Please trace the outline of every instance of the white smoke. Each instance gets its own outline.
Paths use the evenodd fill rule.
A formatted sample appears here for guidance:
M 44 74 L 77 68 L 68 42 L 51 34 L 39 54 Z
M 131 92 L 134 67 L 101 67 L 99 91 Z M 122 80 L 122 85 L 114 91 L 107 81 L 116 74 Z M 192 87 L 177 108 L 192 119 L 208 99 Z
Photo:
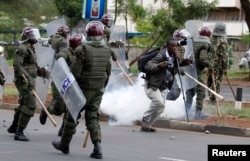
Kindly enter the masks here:
M 110 121 L 111 126 L 112 125 L 130 125 L 134 124 L 135 121 L 141 120 L 144 113 L 149 107 L 151 102 L 149 98 L 145 95 L 143 86 L 144 80 L 138 76 L 134 86 L 121 87 L 121 88 L 114 90 L 105 92 L 104 96 L 103 97 L 100 109 L 102 113 L 103 113 L 110 116 L 110 117 L 114 119 Z M 165 107 L 165 109 L 161 116 L 161 117 L 166 118 L 171 118 L 176 119 L 181 118 L 185 119 L 186 115 L 183 97 L 182 93 L 176 101 L 172 101 L 166 100 Z

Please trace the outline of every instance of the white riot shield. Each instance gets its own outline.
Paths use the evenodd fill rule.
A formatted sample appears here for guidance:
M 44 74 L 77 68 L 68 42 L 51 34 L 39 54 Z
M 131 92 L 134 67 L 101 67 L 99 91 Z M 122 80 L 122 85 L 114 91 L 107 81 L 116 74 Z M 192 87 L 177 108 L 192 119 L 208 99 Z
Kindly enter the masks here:
M 63 99 L 65 103 L 75 122 L 77 121 L 77 118 L 80 111 L 86 103 L 86 99 L 81 90 L 72 73 L 71 73 L 69 68 L 64 58 L 60 58 L 56 61 L 55 62 L 52 71 L 52 78 Z
M 183 46 L 185 47 L 184 59 L 187 58 L 191 60 L 192 60 L 192 64 L 191 64 L 187 66 L 182 67 L 186 73 L 187 73 L 193 77 L 193 78 L 197 79 L 197 72 L 196 68 L 194 55 L 193 50 L 193 45 L 192 40 L 193 39 L 189 38 L 187 40 L 187 45 Z M 185 75 L 179 75 L 181 76 L 176 76 L 178 84 L 182 83 L 184 90 L 185 91 L 189 89 L 193 88 L 197 86 L 197 83 Z
M 110 42 L 112 50 L 115 52 L 118 58 L 118 60 L 125 72 L 126 70 L 126 63 L 128 63 L 126 59 L 126 31 L 125 26 L 120 25 L 116 25 L 112 27 L 112 29 L 110 37 Z M 124 74 L 117 64 L 111 59 L 112 67 L 112 72 L 110 77 L 109 82 L 106 88 L 107 90 L 111 90 L 115 89 L 129 85 L 129 81 L 126 79 L 124 79 L 125 75 Z
M 62 25 L 66 25 L 66 21 L 65 18 L 59 18 L 61 19 L 57 19 L 52 21 L 47 24 L 46 28 L 48 37 L 50 37 L 50 36 L 55 34 L 56 33 L 59 26 Z
M 4 77 L 5 80 L 7 80 L 8 70 L 8 63 L 4 57 L 2 56 L 0 56 L 0 67 L 1 73 Z M 4 91 L 4 86 L 0 85 L 0 106 L 2 104 L 2 100 Z
M 185 29 L 189 32 L 192 37 L 194 37 L 198 34 L 199 28 L 203 25 L 203 21 L 199 20 L 189 20 L 185 22 Z
M 52 48 L 39 45 L 34 45 L 37 57 L 37 62 L 39 67 L 42 67 L 47 68 L 48 72 L 52 70 L 52 66 L 54 54 L 54 52 Z M 37 77 L 36 80 L 36 92 L 39 97 L 44 104 L 45 104 L 47 95 L 48 93 L 48 91 L 51 81 L 50 77 L 49 79 L 40 77 Z M 39 102 L 36 103 L 39 104 Z
M 184 57 L 185 58 L 191 59 L 193 63 L 190 65 L 183 67 L 185 72 L 192 76 L 193 78 L 197 79 L 197 73 L 195 61 L 193 50 L 193 40 L 192 40 L 196 35 L 198 33 L 199 29 L 203 24 L 203 22 L 199 20 L 189 20 L 185 22 L 185 28 L 191 36 L 187 38 L 187 45 L 184 46 L 185 50 Z M 184 75 L 185 76 L 178 77 L 180 76 L 176 76 L 178 84 L 182 83 L 184 90 L 187 90 L 195 87 L 196 85 L 197 87 L 197 83 L 192 80 L 188 77 Z

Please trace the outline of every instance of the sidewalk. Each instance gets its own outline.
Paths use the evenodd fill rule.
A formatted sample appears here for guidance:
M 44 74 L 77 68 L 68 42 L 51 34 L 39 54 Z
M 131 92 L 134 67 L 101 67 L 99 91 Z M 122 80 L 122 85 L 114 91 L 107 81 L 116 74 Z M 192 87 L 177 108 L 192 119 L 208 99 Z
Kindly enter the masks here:
M 186 121 L 176 120 L 164 119 L 160 119 L 155 122 L 154 127 L 181 130 L 191 131 L 200 132 L 207 134 L 213 133 L 214 134 L 230 135 L 235 136 L 246 137 L 250 137 L 250 128 L 242 128 L 226 126 L 214 125 L 208 125 L 200 123 L 198 123 L 190 121 L 189 123 Z M 15 110 L 13 109 L 18 105 L 12 104 L 3 103 L 1 106 L 1 109 Z M 104 122 L 110 121 L 109 120 L 109 116 L 102 114 L 100 114 L 100 120 Z M 134 123 L 137 125 L 139 126 L 142 124 L 138 121 Z M 40 113 L 40 108 L 37 108 L 36 113 Z M 1 116 L 1 111 L 0 113 L 0 118 Z

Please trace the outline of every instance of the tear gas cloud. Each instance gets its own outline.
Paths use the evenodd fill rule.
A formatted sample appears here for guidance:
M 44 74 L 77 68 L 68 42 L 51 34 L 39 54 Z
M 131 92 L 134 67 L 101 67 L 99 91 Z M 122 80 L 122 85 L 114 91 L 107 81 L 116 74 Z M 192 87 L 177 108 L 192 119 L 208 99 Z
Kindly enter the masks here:
M 115 119 L 109 121 L 110 125 L 133 125 L 135 121 L 139 120 L 140 121 L 145 111 L 149 108 L 151 100 L 145 95 L 143 84 L 144 84 L 144 80 L 139 75 L 135 82 L 135 86 L 129 85 L 109 91 L 106 91 L 103 97 L 100 109 L 101 112 Z M 172 101 L 166 100 L 165 109 L 161 116 L 163 118 L 170 118 L 177 119 L 179 118 L 186 119 L 186 115 L 183 97 L 182 94 L 176 99 L 178 100 Z

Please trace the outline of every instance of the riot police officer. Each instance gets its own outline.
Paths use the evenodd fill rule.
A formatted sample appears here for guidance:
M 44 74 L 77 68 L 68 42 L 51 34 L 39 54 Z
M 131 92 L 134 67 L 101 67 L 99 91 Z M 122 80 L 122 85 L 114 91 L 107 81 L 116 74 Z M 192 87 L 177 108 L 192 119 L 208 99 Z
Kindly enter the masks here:
M 105 81 L 107 77 L 107 68 L 109 61 L 111 57 L 111 48 L 105 43 L 104 38 L 104 27 L 102 23 L 97 21 L 92 21 L 87 24 L 86 29 L 87 36 L 85 42 L 77 47 L 74 53 L 76 57 L 76 61 L 72 64 L 71 69 L 74 76 L 82 91 L 86 98 L 86 103 L 82 109 L 79 114 L 80 119 L 80 113 L 85 109 L 85 119 L 88 132 L 89 130 L 91 140 L 94 145 L 93 151 L 90 155 L 91 158 L 101 159 L 103 157 L 102 155 L 101 140 L 102 142 L 101 129 L 99 122 L 99 111 L 100 105 L 104 91 Z M 65 124 L 63 133 L 60 141 L 53 141 L 52 144 L 55 149 L 59 150 L 65 154 L 69 154 L 69 146 L 72 138 L 76 131 L 76 126 L 77 126 L 69 112 L 67 112 Z
M 54 50 L 54 55 L 55 59 L 54 60 L 56 59 L 58 53 L 62 50 L 67 48 L 68 46 L 68 40 L 67 38 L 70 32 L 69 27 L 66 25 L 60 25 L 57 30 L 57 32 L 54 36 L 53 34 L 48 41 L 48 42 Z M 64 102 L 61 97 L 53 81 L 51 84 L 52 97 L 53 96 L 51 104 L 48 107 L 48 112 L 50 112 L 52 114 L 61 115 L 61 114 L 66 112 L 66 110 Z M 43 125 L 45 124 L 47 119 L 47 115 L 44 110 L 41 110 L 41 111 L 39 119 L 41 124 Z M 64 124 L 64 120 L 58 132 L 58 136 L 61 136 Z
M 14 139 L 21 141 L 29 141 L 28 137 L 24 135 L 24 130 L 27 126 L 30 120 L 34 115 L 36 107 L 36 101 L 35 96 L 33 92 L 35 89 L 35 79 L 38 75 L 44 77 L 46 73 L 44 68 L 40 68 L 37 64 L 37 59 L 35 51 L 33 45 L 37 43 L 38 38 L 40 37 L 39 30 L 35 28 L 29 27 L 25 27 L 22 32 L 21 37 L 21 43 L 17 49 L 14 54 L 14 59 L 13 63 L 14 71 L 14 82 L 17 89 L 19 93 L 19 106 L 15 110 L 14 117 L 11 126 L 6 130 L 10 133 L 15 133 Z

